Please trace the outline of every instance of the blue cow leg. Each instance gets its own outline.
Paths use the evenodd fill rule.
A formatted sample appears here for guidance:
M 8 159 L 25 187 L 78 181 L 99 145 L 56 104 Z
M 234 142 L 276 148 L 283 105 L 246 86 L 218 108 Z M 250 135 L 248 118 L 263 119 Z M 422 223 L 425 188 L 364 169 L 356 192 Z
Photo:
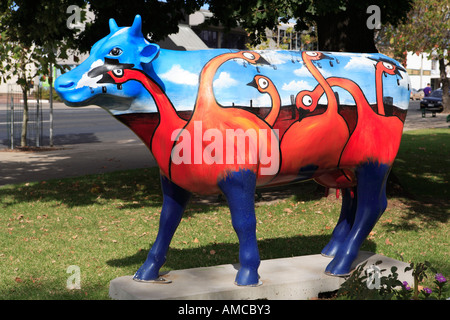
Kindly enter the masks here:
M 160 218 L 159 228 L 157 237 L 152 247 L 144 264 L 139 269 L 134 276 L 134 279 L 140 281 L 145 281 L 154 280 L 159 278 L 159 271 L 165 262 L 168 249 L 173 236 L 181 220 L 182 216 L 191 194 L 173 183 L 165 177 L 161 177 L 161 183 L 163 195 L 163 203 Z
M 237 234 L 239 241 L 239 252 L 240 268 L 235 281 L 237 285 L 259 285 L 258 269 L 260 262 L 259 252 L 257 244 L 256 233 L 256 221 L 254 205 L 254 197 L 256 185 L 256 175 L 252 172 L 248 170 L 231 173 L 218 184 L 227 199 L 231 214 L 232 224 Z
M 353 225 L 356 212 L 357 205 L 356 190 L 353 188 L 347 188 L 342 190 L 342 204 L 340 216 L 336 226 L 333 231 L 332 236 L 330 241 L 324 248 L 321 253 L 323 255 L 329 257 L 335 256 L 337 251 L 342 244 L 345 240 Z M 352 197 L 352 189 L 354 192 L 354 195 Z
M 376 163 L 369 163 L 360 167 L 356 172 L 358 184 L 357 187 L 357 206 L 355 218 L 353 225 L 344 242 L 338 249 L 334 258 L 326 268 L 326 274 L 343 276 L 349 274 L 353 262 L 358 254 L 360 247 L 380 217 L 387 207 L 386 190 L 386 181 L 390 170 L 390 166 Z

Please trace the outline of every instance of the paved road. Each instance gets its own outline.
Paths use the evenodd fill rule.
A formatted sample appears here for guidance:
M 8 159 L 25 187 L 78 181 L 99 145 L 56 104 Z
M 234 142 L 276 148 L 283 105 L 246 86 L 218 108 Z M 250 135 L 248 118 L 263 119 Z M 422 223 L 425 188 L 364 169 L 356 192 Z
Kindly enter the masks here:
M 87 174 L 103 173 L 120 170 L 151 167 L 156 165 L 151 153 L 136 135 L 125 126 L 99 107 L 69 108 L 62 104 L 55 104 L 54 111 L 54 141 L 55 149 L 50 151 L 28 152 L 6 150 L 8 141 L 0 141 L 0 185 L 45 180 L 55 178 L 62 178 L 79 176 Z M 48 119 L 44 123 L 44 141 L 43 146 L 48 145 Z M 0 130 L 6 130 L 5 121 L 0 118 Z M 44 120 L 49 118 L 44 115 Z
M 419 101 L 411 101 L 410 104 L 404 127 L 404 131 L 428 128 L 449 128 L 449 123 L 446 122 L 447 114 L 441 114 L 443 113 L 437 114 L 435 118 L 429 113 L 427 113 L 425 118 L 422 118 L 422 114 L 419 105 Z
M 64 128 L 59 128 L 56 134 L 67 138 L 60 140 L 67 142 L 58 146 L 58 150 L 34 152 L 13 152 L 4 150 L 0 152 L 0 185 L 25 182 L 40 181 L 55 178 L 61 178 L 139 168 L 145 168 L 154 166 L 155 162 L 149 151 L 137 137 L 127 128 L 119 123 L 115 119 L 99 108 L 89 110 L 89 108 L 83 110 L 70 108 L 62 106 L 57 107 L 62 109 L 58 112 L 84 119 L 82 123 L 75 121 Z M 427 118 L 423 118 L 419 109 L 419 102 L 413 101 L 410 105 L 404 129 L 405 131 L 423 128 L 449 128 L 445 114 L 439 114 L 434 118 L 427 114 Z M 94 115 L 103 119 L 103 125 L 99 125 L 98 120 L 94 120 Z M 111 124 L 113 129 L 104 129 Z
M 114 141 L 132 139 L 136 138 L 133 132 L 101 108 L 93 106 L 82 108 L 70 108 L 61 103 L 56 103 L 54 107 L 53 118 L 53 137 L 54 145 L 58 146 L 65 145 Z M 2 144 L 6 147 L 10 145 L 10 141 L 6 139 L 7 126 L 6 113 L 6 105 L 0 104 L 0 148 L 2 148 Z M 49 132 L 50 122 L 49 109 L 48 105 L 44 105 L 43 114 L 42 118 L 43 138 L 42 146 L 49 146 Z M 33 141 L 30 145 L 35 145 Z

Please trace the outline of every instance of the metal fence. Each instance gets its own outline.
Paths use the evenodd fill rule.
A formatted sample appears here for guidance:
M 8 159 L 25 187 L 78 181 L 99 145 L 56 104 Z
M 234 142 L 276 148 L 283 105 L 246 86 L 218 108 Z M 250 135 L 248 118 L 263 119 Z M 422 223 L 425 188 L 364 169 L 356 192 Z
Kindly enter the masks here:
M 21 137 L 23 124 L 24 108 L 24 102 L 22 90 L 18 85 L 8 85 L 8 88 L 6 100 L 6 141 L 3 142 L 11 149 L 21 146 Z M 28 98 L 28 113 L 27 136 L 27 146 L 32 147 L 41 147 L 43 142 L 43 122 L 44 124 L 42 101 L 41 97 L 42 87 L 36 86 L 29 91 Z

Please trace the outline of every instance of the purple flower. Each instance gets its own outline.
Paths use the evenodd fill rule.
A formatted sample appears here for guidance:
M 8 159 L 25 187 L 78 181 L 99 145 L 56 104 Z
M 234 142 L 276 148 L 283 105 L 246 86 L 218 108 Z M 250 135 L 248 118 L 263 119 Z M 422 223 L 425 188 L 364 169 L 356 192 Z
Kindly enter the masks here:
M 431 294 L 432 292 L 433 291 L 429 288 L 426 287 L 422 290 L 427 294 Z
M 402 283 L 405 290 L 409 291 L 410 289 L 411 291 L 411 287 L 409 286 L 407 281 L 403 281 Z
M 440 283 L 448 282 L 447 281 L 447 279 L 440 273 L 439 273 L 435 275 L 435 279 Z

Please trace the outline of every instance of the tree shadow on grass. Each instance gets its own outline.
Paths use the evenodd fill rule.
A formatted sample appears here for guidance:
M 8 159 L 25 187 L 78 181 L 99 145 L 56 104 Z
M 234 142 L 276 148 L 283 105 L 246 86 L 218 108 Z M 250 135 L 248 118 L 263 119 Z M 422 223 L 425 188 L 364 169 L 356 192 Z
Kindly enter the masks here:
M 405 216 L 405 222 L 418 216 L 428 224 L 434 224 L 438 222 L 444 223 L 448 222 L 450 215 L 450 185 L 448 182 L 450 178 L 450 172 L 448 167 L 449 151 L 448 144 L 450 133 L 449 129 L 429 129 L 431 130 L 414 131 L 404 133 L 398 154 L 388 181 L 388 196 L 397 198 L 405 205 L 408 210 Z
M 43 202 L 53 202 L 64 203 L 67 207 L 88 206 L 99 202 L 99 199 L 106 199 L 123 200 L 124 205 L 123 209 L 146 206 L 157 207 L 162 206 L 162 197 L 160 187 L 160 180 L 157 168 L 124 171 L 120 171 L 112 173 L 93 175 L 87 175 L 82 177 L 62 179 L 56 179 L 32 183 L 13 186 L 8 186 L 0 188 L 0 199 L 2 199 L 1 206 L 6 207 L 20 203 L 31 203 L 36 201 Z
M 215 243 L 195 248 L 180 249 L 176 248 L 170 248 L 167 254 L 167 260 L 161 271 L 176 270 L 238 263 L 239 251 L 239 247 L 238 243 Z M 299 256 L 319 254 L 330 239 L 329 235 L 316 235 L 312 236 L 297 236 L 285 238 L 276 238 L 266 239 L 258 241 L 258 246 L 261 260 L 275 259 L 282 258 Z M 127 268 L 132 266 L 137 270 L 146 260 L 149 249 L 147 250 L 139 250 L 134 255 L 112 259 L 106 262 L 109 266 L 119 268 Z M 366 240 L 362 246 L 362 250 L 376 252 L 376 243 L 370 240 Z
M 122 200 L 124 209 L 131 209 L 145 206 L 152 207 L 161 207 L 163 198 L 160 186 L 159 168 L 148 168 L 136 170 L 120 171 L 111 173 L 88 175 L 76 178 L 56 179 L 10 186 L 0 187 L 1 206 L 6 207 L 19 203 L 46 202 L 54 202 L 63 203 L 70 208 L 80 206 L 88 206 L 99 202 L 99 199 L 107 199 Z M 256 202 L 262 204 L 295 196 L 296 201 L 318 199 L 322 196 L 317 193 L 317 186 L 313 181 L 285 186 L 258 189 L 255 195 Z M 227 205 L 226 199 L 221 195 L 204 196 L 200 195 L 193 195 L 189 205 Z
M 318 184 L 311 180 L 311 181 L 300 182 L 281 186 L 271 187 L 262 187 L 257 189 L 255 193 L 255 205 L 263 205 L 268 204 L 293 197 L 294 201 L 304 201 L 319 200 L 325 196 L 324 189 L 319 186 Z M 227 205 L 226 199 L 222 194 L 205 196 L 201 195 L 196 195 L 194 194 L 190 201 L 190 205 L 200 206 L 205 205 Z
M 413 219 L 418 217 L 429 226 L 433 226 L 439 223 L 447 223 L 450 217 L 450 202 L 446 196 L 438 195 L 433 196 L 426 193 L 421 194 L 419 190 L 422 188 L 426 188 L 430 183 L 430 181 L 424 184 L 421 178 L 414 181 L 408 181 L 408 185 L 404 182 L 403 175 L 397 176 L 395 169 L 394 169 L 389 178 L 387 188 L 388 200 L 393 199 L 402 203 L 402 210 L 404 214 L 403 218 L 404 222 L 400 227 L 402 229 L 410 229 L 411 226 L 408 222 Z M 422 184 L 422 187 L 411 190 L 410 184 Z M 446 193 L 446 187 L 439 192 Z

